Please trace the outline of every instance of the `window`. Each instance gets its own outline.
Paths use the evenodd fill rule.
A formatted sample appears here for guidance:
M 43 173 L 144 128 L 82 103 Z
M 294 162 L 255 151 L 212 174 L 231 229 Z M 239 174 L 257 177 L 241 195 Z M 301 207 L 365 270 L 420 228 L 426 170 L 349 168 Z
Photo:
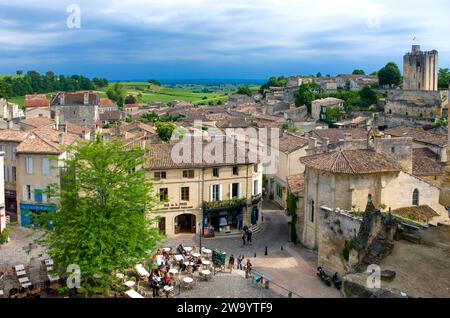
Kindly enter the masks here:
M 12 160 L 16 160 L 16 148 L 17 147 L 13 146 L 12 153 Z
M 219 168 L 213 168 L 213 176 L 215 177 L 219 177 Z
M 311 205 L 310 220 L 313 224 L 314 222 L 314 218 L 315 204 L 314 200 L 311 200 Z
M 45 191 L 42 192 L 42 201 L 45 202 L 49 202 L 50 194 L 50 186 L 47 186 Z
M 231 186 L 231 190 L 230 197 L 233 198 L 238 198 L 239 196 L 239 183 L 233 183 Z
M 418 189 L 416 189 L 413 191 L 413 195 L 412 204 L 414 206 L 419 206 L 419 193 Z
M 12 169 L 12 181 L 15 182 L 16 182 L 16 167 L 13 166 Z
M 191 179 L 194 178 L 194 170 L 183 170 L 182 175 L 183 173 L 183 178 L 187 178 Z
M 181 187 L 181 200 L 184 201 L 189 201 L 189 187 Z
M 4 145 L 0 145 L 0 152 L 4 152 L 5 154 L 5 158 L 6 156 L 6 146 Z
M 232 168 L 232 172 L 233 176 L 238 176 L 238 168 L 239 167 L 235 166 L 233 167 Z
M 221 200 L 220 195 L 220 185 L 212 185 L 211 190 L 211 197 L 212 201 L 219 201 Z
M 46 157 L 45 156 L 42 160 L 42 169 L 43 175 L 49 175 L 50 173 L 50 168 L 49 159 Z
M 33 172 L 33 158 L 31 156 L 27 156 L 29 157 L 26 157 L 26 173 L 28 174 L 32 174 Z
M 25 188 L 25 196 L 24 194 L 25 200 L 30 201 L 31 201 L 32 194 L 31 189 L 31 185 L 26 185 Z
M 166 171 L 157 171 L 159 172 L 154 172 L 154 179 L 158 180 L 162 179 L 166 179 Z
M 258 164 L 254 164 L 253 168 L 254 166 L 254 172 L 258 172 Z
M 168 199 L 168 188 L 160 188 L 159 193 L 160 197 L 160 201 L 167 201 Z
M 258 180 L 254 180 L 253 183 L 253 195 L 257 195 L 258 193 Z

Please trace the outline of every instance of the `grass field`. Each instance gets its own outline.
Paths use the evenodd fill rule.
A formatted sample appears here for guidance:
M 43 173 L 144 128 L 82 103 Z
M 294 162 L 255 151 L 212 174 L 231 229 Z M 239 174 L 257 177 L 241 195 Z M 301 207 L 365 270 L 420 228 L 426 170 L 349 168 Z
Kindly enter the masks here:
M 161 86 L 151 85 L 146 82 L 121 82 L 125 87 L 128 93 L 133 95 L 142 94 L 143 103 L 159 102 L 167 104 L 176 100 L 186 101 L 195 104 L 207 104 L 212 103 L 216 105 L 218 101 L 226 102 L 227 96 L 233 94 L 238 88 L 237 86 L 233 85 L 209 86 L 196 84 L 181 84 L 166 86 Z M 10 102 L 18 104 L 22 108 L 24 104 L 24 96 L 14 97 L 9 99 Z M 108 86 L 98 91 L 101 97 L 107 97 L 106 93 Z M 255 93 L 259 90 L 259 86 L 250 86 L 250 89 Z M 18 76 L 16 75 L 0 75 L 0 77 L 13 76 Z M 115 83 L 111 83 L 110 86 L 114 84 Z

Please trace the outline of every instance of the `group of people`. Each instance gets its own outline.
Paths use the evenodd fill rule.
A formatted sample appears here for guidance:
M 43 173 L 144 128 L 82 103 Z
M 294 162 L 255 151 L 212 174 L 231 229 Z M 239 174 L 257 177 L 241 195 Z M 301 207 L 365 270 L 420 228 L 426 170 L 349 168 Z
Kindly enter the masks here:
M 246 226 L 244 226 L 243 231 L 242 239 L 244 247 L 246 244 L 251 245 L 252 243 L 252 236 L 253 234 L 250 228 Z
M 244 270 L 247 272 L 245 273 L 250 273 L 252 268 L 252 265 L 250 259 L 247 259 L 246 265 L 245 266 L 243 265 L 244 255 L 239 255 L 237 259 L 237 263 L 236 268 L 239 270 Z M 231 272 L 233 270 L 235 262 L 235 258 L 233 254 L 231 254 L 229 258 L 228 266 Z

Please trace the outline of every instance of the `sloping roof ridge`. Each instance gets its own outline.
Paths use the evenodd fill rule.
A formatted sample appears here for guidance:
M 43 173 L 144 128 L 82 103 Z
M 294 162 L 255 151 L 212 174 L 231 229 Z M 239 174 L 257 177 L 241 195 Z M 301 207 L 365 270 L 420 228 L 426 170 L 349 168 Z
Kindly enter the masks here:
M 352 173 L 356 173 L 356 171 L 352 165 L 350 160 L 348 158 L 345 153 L 345 150 L 341 151 L 340 152 L 340 153 L 344 158 L 346 161 L 352 172 Z

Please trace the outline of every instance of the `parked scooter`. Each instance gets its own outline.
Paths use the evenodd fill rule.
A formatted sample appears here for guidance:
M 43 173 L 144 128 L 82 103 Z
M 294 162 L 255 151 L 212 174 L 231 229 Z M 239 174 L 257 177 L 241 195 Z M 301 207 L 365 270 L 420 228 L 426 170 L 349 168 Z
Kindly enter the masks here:
M 319 278 L 323 281 L 325 285 L 330 286 L 331 286 L 331 281 L 330 277 L 326 274 L 322 267 L 319 266 L 316 273 Z
M 332 277 L 331 279 L 335 287 L 336 287 L 339 291 L 342 286 L 342 281 L 339 280 L 337 275 L 337 271 Z

